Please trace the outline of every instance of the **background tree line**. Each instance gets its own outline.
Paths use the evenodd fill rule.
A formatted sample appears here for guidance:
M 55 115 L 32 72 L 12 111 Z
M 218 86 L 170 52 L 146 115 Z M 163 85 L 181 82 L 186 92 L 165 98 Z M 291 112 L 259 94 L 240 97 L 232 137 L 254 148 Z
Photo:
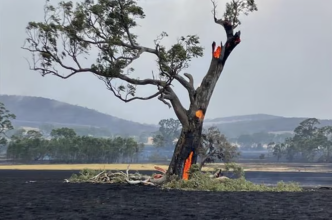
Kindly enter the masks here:
M 248 151 L 255 150 L 264 150 L 263 145 L 271 143 L 271 142 L 278 143 L 285 141 L 288 138 L 292 137 L 294 135 L 291 133 L 283 133 L 279 134 L 264 132 L 256 132 L 258 133 L 248 134 L 243 134 L 235 138 L 230 138 L 230 142 L 235 142 L 241 146 L 241 150 L 250 150 Z
M 104 138 L 81 135 L 77 135 L 74 129 L 68 128 L 59 128 L 53 129 L 45 136 L 44 132 L 32 130 L 26 131 L 22 129 L 15 130 L 10 121 L 16 117 L 8 111 L 2 103 L 0 103 L 0 151 L 7 149 L 7 158 L 16 161 L 25 162 L 47 160 L 62 163 L 120 163 L 137 162 L 140 154 L 144 149 L 144 145 L 139 143 L 132 138 L 122 137 Z M 259 133 L 248 135 L 243 135 L 235 139 L 230 139 L 232 143 L 236 141 L 241 144 L 245 143 L 253 145 L 257 145 L 256 148 L 270 140 L 275 140 L 268 144 L 269 148 L 278 161 L 282 159 L 289 161 L 314 162 L 332 162 L 332 126 L 320 126 L 320 121 L 314 118 L 309 118 L 300 123 L 294 130 L 294 135 L 288 134 L 288 137 L 273 134 Z M 218 161 L 231 161 L 239 156 L 238 148 L 230 143 L 217 127 L 211 127 L 203 132 L 199 149 L 198 147 L 200 162 L 203 163 Z M 181 128 L 179 121 L 174 119 L 164 119 L 159 122 L 160 127 L 153 137 L 153 143 L 158 148 L 168 148 L 173 150 Z
M 332 126 L 328 126 L 318 127 L 320 123 L 318 119 L 314 118 L 309 118 L 300 123 L 298 127 L 295 128 L 293 137 L 288 138 L 283 142 L 277 143 L 273 142 L 269 144 L 269 146 L 277 160 L 284 159 L 291 162 L 293 161 L 310 162 L 325 162 L 329 163 L 332 162 Z
M 112 139 L 108 138 L 100 138 L 85 136 L 78 136 L 73 129 L 67 128 L 60 128 L 51 130 L 51 138 L 46 140 L 39 131 L 30 130 L 28 131 L 20 130 L 12 136 L 7 149 L 7 158 L 16 161 L 26 162 L 33 161 L 49 160 L 53 162 L 70 163 L 123 163 L 136 162 L 139 154 L 143 149 L 143 145 L 137 143 L 134 139 L 118 137 Z

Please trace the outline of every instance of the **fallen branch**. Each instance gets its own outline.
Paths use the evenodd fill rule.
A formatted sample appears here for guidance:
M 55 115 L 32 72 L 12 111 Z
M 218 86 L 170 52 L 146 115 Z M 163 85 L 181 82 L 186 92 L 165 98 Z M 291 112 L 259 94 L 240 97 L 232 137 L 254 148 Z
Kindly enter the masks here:
M 148 181 L 150 181 L 150 177 L 149 177 L 145 180 L 130 180 L 129 174 L 129 170 L 130 164 L 127 166 L 126 173 L 126 179 L 125 177 L 126 182 L 133 185 L 136 184 L 152 185 L 155 185 L 152 183 Z
M 102 174 L 106 172 L 104 171 L 101 172 L 95 176 L 91 178 L 91 180 L 96 179 Z

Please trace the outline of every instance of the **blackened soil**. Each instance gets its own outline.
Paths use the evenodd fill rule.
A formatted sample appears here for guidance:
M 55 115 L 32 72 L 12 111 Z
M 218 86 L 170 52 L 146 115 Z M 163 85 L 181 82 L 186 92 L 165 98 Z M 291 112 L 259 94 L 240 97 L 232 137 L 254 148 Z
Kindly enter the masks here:
M 206 220 L 221 219 L 279 219 L 332 219 L 332 190 L 310 190 L 298 193 L 270 193 L 248 192 L 227 192 L 227 193 L 175 191 L 162 190 L 154 187 L 98 184 L 79 184 L 63 183 L 63 179 L 71 173 L 67 171 L 8 171 L 0 170 L 0 219 L 9 220 L 13 219 L 17 220 L 60 219 L 89 219 L 93 220 L 102 219 L 111 219 L 136 220 L 143 219 L 164 220 L 183 219 L 188 220 L 193 219 Z

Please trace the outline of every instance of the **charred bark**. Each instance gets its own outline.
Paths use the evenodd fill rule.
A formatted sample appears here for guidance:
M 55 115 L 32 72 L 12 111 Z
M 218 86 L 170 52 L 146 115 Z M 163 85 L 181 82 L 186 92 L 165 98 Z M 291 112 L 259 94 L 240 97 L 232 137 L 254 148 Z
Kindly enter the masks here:
M 184 127 L 181 132 L 181 134 L 176 145 L 172 159 L 167 172 L 167 175 L 176 175 L 182 179 L 185 162 L 192 151 L 193 153 L 192 164 L 195 164 L 197 161 L 197 150 L 199 146 L 201 137 L 202 129 L 202 123 L 197 119 L 193 119 L 186 130 Z

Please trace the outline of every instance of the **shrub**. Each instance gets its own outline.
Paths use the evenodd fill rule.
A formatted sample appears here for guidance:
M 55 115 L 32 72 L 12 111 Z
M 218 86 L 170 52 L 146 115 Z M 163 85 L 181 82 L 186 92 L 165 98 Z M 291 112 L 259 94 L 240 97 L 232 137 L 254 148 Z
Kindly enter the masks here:
M 194 165 L 189 174 L 190 179 L 186 181 L 175 177 L 171 177 L 169 182 L 168 182 L 162 187 L 170 189 L 192 190 L 205 191 L 261 191 L 280 192 L 289 191 L 293 192 L 298 191 L 303 191 L 299 184 L 293 182 L 289 183 L 280 182 L 275 186 L 270 186 L 262 184 L 256 184 L 249 181 L 244 178 L 244 174 L 242 169 L 234 164 L 224 166 L 227 172 L 231 167 L 235 168 L 236 172 L 240 173 L 240 177 L 235 179 L 225 179 L 221 182 L 220 180 L 215 178 L 211 178 L 212 173 L 206 172 L 206 173 L 198 171 Z
M 91 178 L 92 178 L 98 174 L 99 173 L 103 171 L 101 170 L 94 170 L 88 169 L 84 169 L 80 171 L 79 174 L 72 174 L 72 175 L 69 179 L 70 182 L 89 182 Z

